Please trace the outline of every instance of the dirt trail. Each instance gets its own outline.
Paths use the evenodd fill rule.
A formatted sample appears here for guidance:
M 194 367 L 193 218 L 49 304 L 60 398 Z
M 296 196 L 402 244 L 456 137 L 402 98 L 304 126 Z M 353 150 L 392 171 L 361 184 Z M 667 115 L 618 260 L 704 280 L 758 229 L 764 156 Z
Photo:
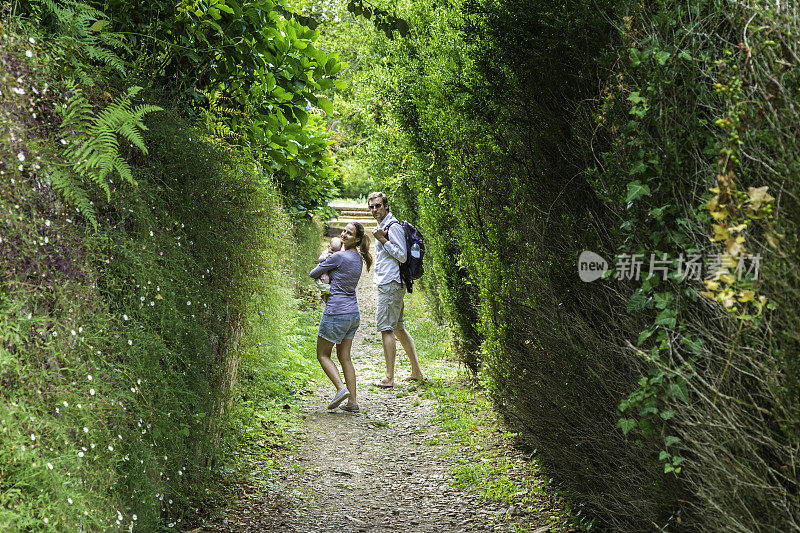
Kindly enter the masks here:
M 264 494 L 245 486 L 238 509 L 229 513 L 225 522 L 215 527 L 206 527 L 202 531 L 365 532 L 403 531 L 409 532 L 514 531 L 513 523 L 536 523 L 535 517 L 519 515 L 499 504 L 482 502 L 475 496 L 454 487 L 452 474 L 459 451 L 447 446 L 447 437 L 432 420 L 436 410 L 434 401 L 421 398 L 414 382 L 399 382 L 409 373 L 407 364 L 398 367 L 398 384 L 390 391 L 369 385 L 383 375 L 384 367 L 380 336 L 375 330 L 375 291 L 371 284 L 372 274 L 364 274 L 357 290 L 363 320 L 353 343 L 353 358 L 357 373 L 359 414 L 325 409 L 335 389 L 327 380 L 321 381 L 317 390 L 306 398 L 301 408 L 305 424 L 304 445 L 283 457 L 279 473 L 265 477 L 270 489 Z M 399 360 L 406 359 L 401 349 Z

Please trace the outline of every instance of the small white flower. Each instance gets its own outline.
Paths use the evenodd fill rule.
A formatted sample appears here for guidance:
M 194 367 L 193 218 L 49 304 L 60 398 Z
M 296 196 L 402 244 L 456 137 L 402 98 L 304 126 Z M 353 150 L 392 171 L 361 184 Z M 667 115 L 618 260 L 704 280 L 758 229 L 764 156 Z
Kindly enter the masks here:
M 35 441 L 36 439 L 36 438 L 35 434 L 31 434 L 31 441 Z
M 130 389 L 132 393 L 135 393 L 136 392 L 136 388 L 135 387 L 131 387 Z
M 68 402 L 66 401 L 63 402 L 64 407 L 68 407 Z
M 78 454 L 78 456 L 82 458 L 83 456 L 84 458 L 84 453 L 83 451 L 79 451 Z
M 113 451 L 114 449 L 112 445 L 109 445 L 108 448 L 109 451 Z
M 135 521 L 137 520 L 137 515 L 135 514 L 132 515 L 132 520 Z
M 65 139 L 61 139 L 60 142 L 63 146 L 64 145 L 68 144 L 68 141 Z
M 91 396 L 95 395 L 95 390 L 93 388 L 89 390 L 90 394 L 91 395 L 93 395 Z
M 81 409 L 82 407 L 82 405 L 80 404 L 78 404 L 76 405 L 78 409 Z
M 48 462 L 47 465 L 47 467 L 49 470 L 53 470 L 54 467 L 53 467 L 52 463 Z
M 72 329 L 71 332 L 72 336 L 76 336 L 77 334 L 76 330 Z
M 133 341 L 129 339 L 128 342 L 129 345 L 132 345 L 133 343 Z
M 49 522 L 49 520 L 46 516 L 44 519 L 43 517 L 43 522 L 46 524 L 50 523 Z
M 150 231 L 149 232 L 150 237 L 153 237 L 154 235 L 153 231 L 152 230 Z
M 191 301 L 188 301 L 187 299 L 187 306 L 191 305 Z
M 93 378 L 91 374 L 90 373 L 88 376 L 87 374 L 87 378 L 90 382 Z
M 33 54 L 31 50 L 27 50 L 25 54 L 26 56 L 30 58 Z
M 51 222 L 49 219 L 45 221 L 45 225 L 50 228 Z
M 68 496 L 67 500 L 69 504 L 72 504 L 73 502 L 73 500 L 69 497 Z
M 128 315 L 124 314 L 123 317 L 124 320 L 126 321 L 130 320 L 129 319 Z
M 19 161 L 24 162 L 26 158 L 24 153 L 22 152 L 21 152 L 17 154 L 17 159 L 18 157 Z
M 89 429 L 88 431 L 88 427 L 84 427 L 83 429 L 84 433 L 88 433 Z
M 29 37 L 29 41 L 31 44 L 35 44 L 36 43 L 35 39 L 31 37 L 30 39 Z

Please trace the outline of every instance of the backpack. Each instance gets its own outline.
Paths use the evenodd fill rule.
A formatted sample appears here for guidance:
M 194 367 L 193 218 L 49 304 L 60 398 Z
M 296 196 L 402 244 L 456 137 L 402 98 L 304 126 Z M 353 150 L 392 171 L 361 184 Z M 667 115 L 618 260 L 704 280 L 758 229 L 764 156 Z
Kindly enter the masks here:
M 401 223 L 404 231 L 407 255 L 406 261 L 400 264 L 400 272 L 401 278 L 409 293 L 412 292 L 413 281 L 420 278 L 424 274 L 423 259 L 425 250 L 424 243 L 424 239 L 420 231 L 412 224 L 405 220 Z M 387 233 L 392 225 L 400 222 L 393 221 L 386 226 Z

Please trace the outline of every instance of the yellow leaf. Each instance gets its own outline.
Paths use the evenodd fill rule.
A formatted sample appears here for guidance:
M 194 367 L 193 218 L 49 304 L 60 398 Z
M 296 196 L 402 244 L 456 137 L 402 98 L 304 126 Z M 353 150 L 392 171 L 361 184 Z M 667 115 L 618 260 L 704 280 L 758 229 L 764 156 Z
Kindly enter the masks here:
M 716 220 L 722 220 L 728 217 L 730 215 L 729 214 L 726 210 L 722 209 L 724 210 L 712 211 L 711 212 L 712 217 Z
M 713 211 L 717 211 L 718 207 L 719 195 L 712 197 L 705 205 L 706 208 L 713 212 Z
M 704 291 L 700 293 L 703 296 L 708 298 L 712 300 L 715 300 L 716 297 L 716 293 L 709 291 Z
M 731 308 L 735 304 L 735 300 L 734 295 L 732 290 L 726 290 L 719 294 L 718 300 L 727 308 Z
M 712 291 L 720 289 L 719 288 L 719 284 L 717 281 L 713 280 L 705 280 L 704 283 L 708 289 Z
M 726 242 L 726 246 L 728 254 L 732 257 L 739 255 L 740 253 L 744 251 L 744 248 L 739 240 L 740 239 L 729 238 Z
M 719 279 L 729 285 L 734 283 L 735 279 L 733 275 L 728 273 L 729 274 L 724 274 L 719 277 Z
M 711 240 L 712 242 L 716 242 L 723 241 L 727 240 L 729 236 L 729 232 L 725 226 L 717 224 L 713 224 L 712 227 L 715 233 Z
M 786 234 L 780 234 L 772 232 L 765 233 L 765 238 L 768 244 L 772 247 L 777 249 L 779 246 L 780 240 L 784 238 Z
M 762 206 L 762 204 L 767 204 L 773 201 L 775 197 L 773 197 L 767 193 L 768 187 L 764 185 L 764 187 L 755 188 L 751 187 L 748 190 L 748 194 L 751 203 L 751 207 L 754 211 L 758 211 Z
M 734 232 L 740 232 L 746 229 L 748 225 L 744 224 L 740 224 L 736 226 L 734 226 L 729 228 L 729 231 Z
M 754 291 L 750 290 L 745 290 L 741 292 L 739 297 L 737 298 L 739 302 L 744 303 L 753 300 L 753 299 L 755 295 Z
M 717 274 L 730 272 L 728 269 L 734 269 L 739 265 L 735 258 L 727 254 L 723 254 L 721 258 L 721 263 L 724 268 L 725 266 L 724 272 L 720 271 L 716 272 L 719 273 Z

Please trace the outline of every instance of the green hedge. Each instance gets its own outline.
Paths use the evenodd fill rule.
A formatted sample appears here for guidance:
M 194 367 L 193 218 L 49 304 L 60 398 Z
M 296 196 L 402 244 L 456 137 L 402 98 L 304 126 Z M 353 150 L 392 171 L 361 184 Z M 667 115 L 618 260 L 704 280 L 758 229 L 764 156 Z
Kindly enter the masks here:
M 5 530 L 99 531 L 129 529 L 151 531 L 164 527 L 180 528 L 211 508 L 219 486 L 220 444 L 225 428 L 226 408 L 235 393 L 240 359 L 257 357 L 263 346 L 241 346 L 243 334 L 257 327 L 275 338 L 293 310 L 298 248 L 318 245 L 319 230 L 297 231 L 270 176 L 251 153 L 234 149 L 182 116 L 181 107 L 166 100 L 160 104 L 166 111 L 149 113 L 141 143 L 122 145 L 120 168 L 131 171 L 129 183 L 116 173 L 108 175 L 108 195 L 85 175 L 69 185 L 85 194 L 92 216 L 64 200 L 70 193 L 56 190 L 50 178 L 59 168 L 59 155 L 83 132 L 65 129 L 55 109 L 72 101 L 66 85 L 53 78 L 35 39 L 4 31 L 0 65 L 0 90 L 12 100 L 2 108 L 0 155 L 0 343 L 0 471 L 0 526 Z M 89 91 L 83 115 L 90 117 L 108 96 Z M 279 358 L 273 354 L 266 369 Z
M 428 239 L 426 288 L 462 343 L 465 364 L 480 369 L 498 408 L 522 428 L 556 480 L 588 511 L 587 523 L 618 530 L 769 531 L 796 529 L 800 505 L 792 457 L 798 445 L 797 372 L 797 278 L 798 160 L 796 148 L 798 91 L 795 13 L 782 3 L 706 1 L 683 5 L 673 3 L 476 1 L 433 7 L 407 3 L 401 13 L 417 31 L 412 39 L 388 41 L 376 35 L 371 52 L 381 64 L 353 78 L 376 81 L 361 93 L 382 89 L 392 113 L 388 126 L 369 131 L 376 176 L 391 185 L 396 214 L 417 222 Z M 584 250 L 598 252 L 613 264 L 616 254 L 643 253 L 646 277 L 650 254 L 668 254 L 671 277 L 632 281 L 609 278 L 583 284 L 576 273 L 579 254 Z M 709 271 L 709 280 L 683 280 L 676 275 L 679 255 L 700 254 L 707 258 L 724 252 L 761 255 L 761 278 L 736 280 L 718 266 Z

